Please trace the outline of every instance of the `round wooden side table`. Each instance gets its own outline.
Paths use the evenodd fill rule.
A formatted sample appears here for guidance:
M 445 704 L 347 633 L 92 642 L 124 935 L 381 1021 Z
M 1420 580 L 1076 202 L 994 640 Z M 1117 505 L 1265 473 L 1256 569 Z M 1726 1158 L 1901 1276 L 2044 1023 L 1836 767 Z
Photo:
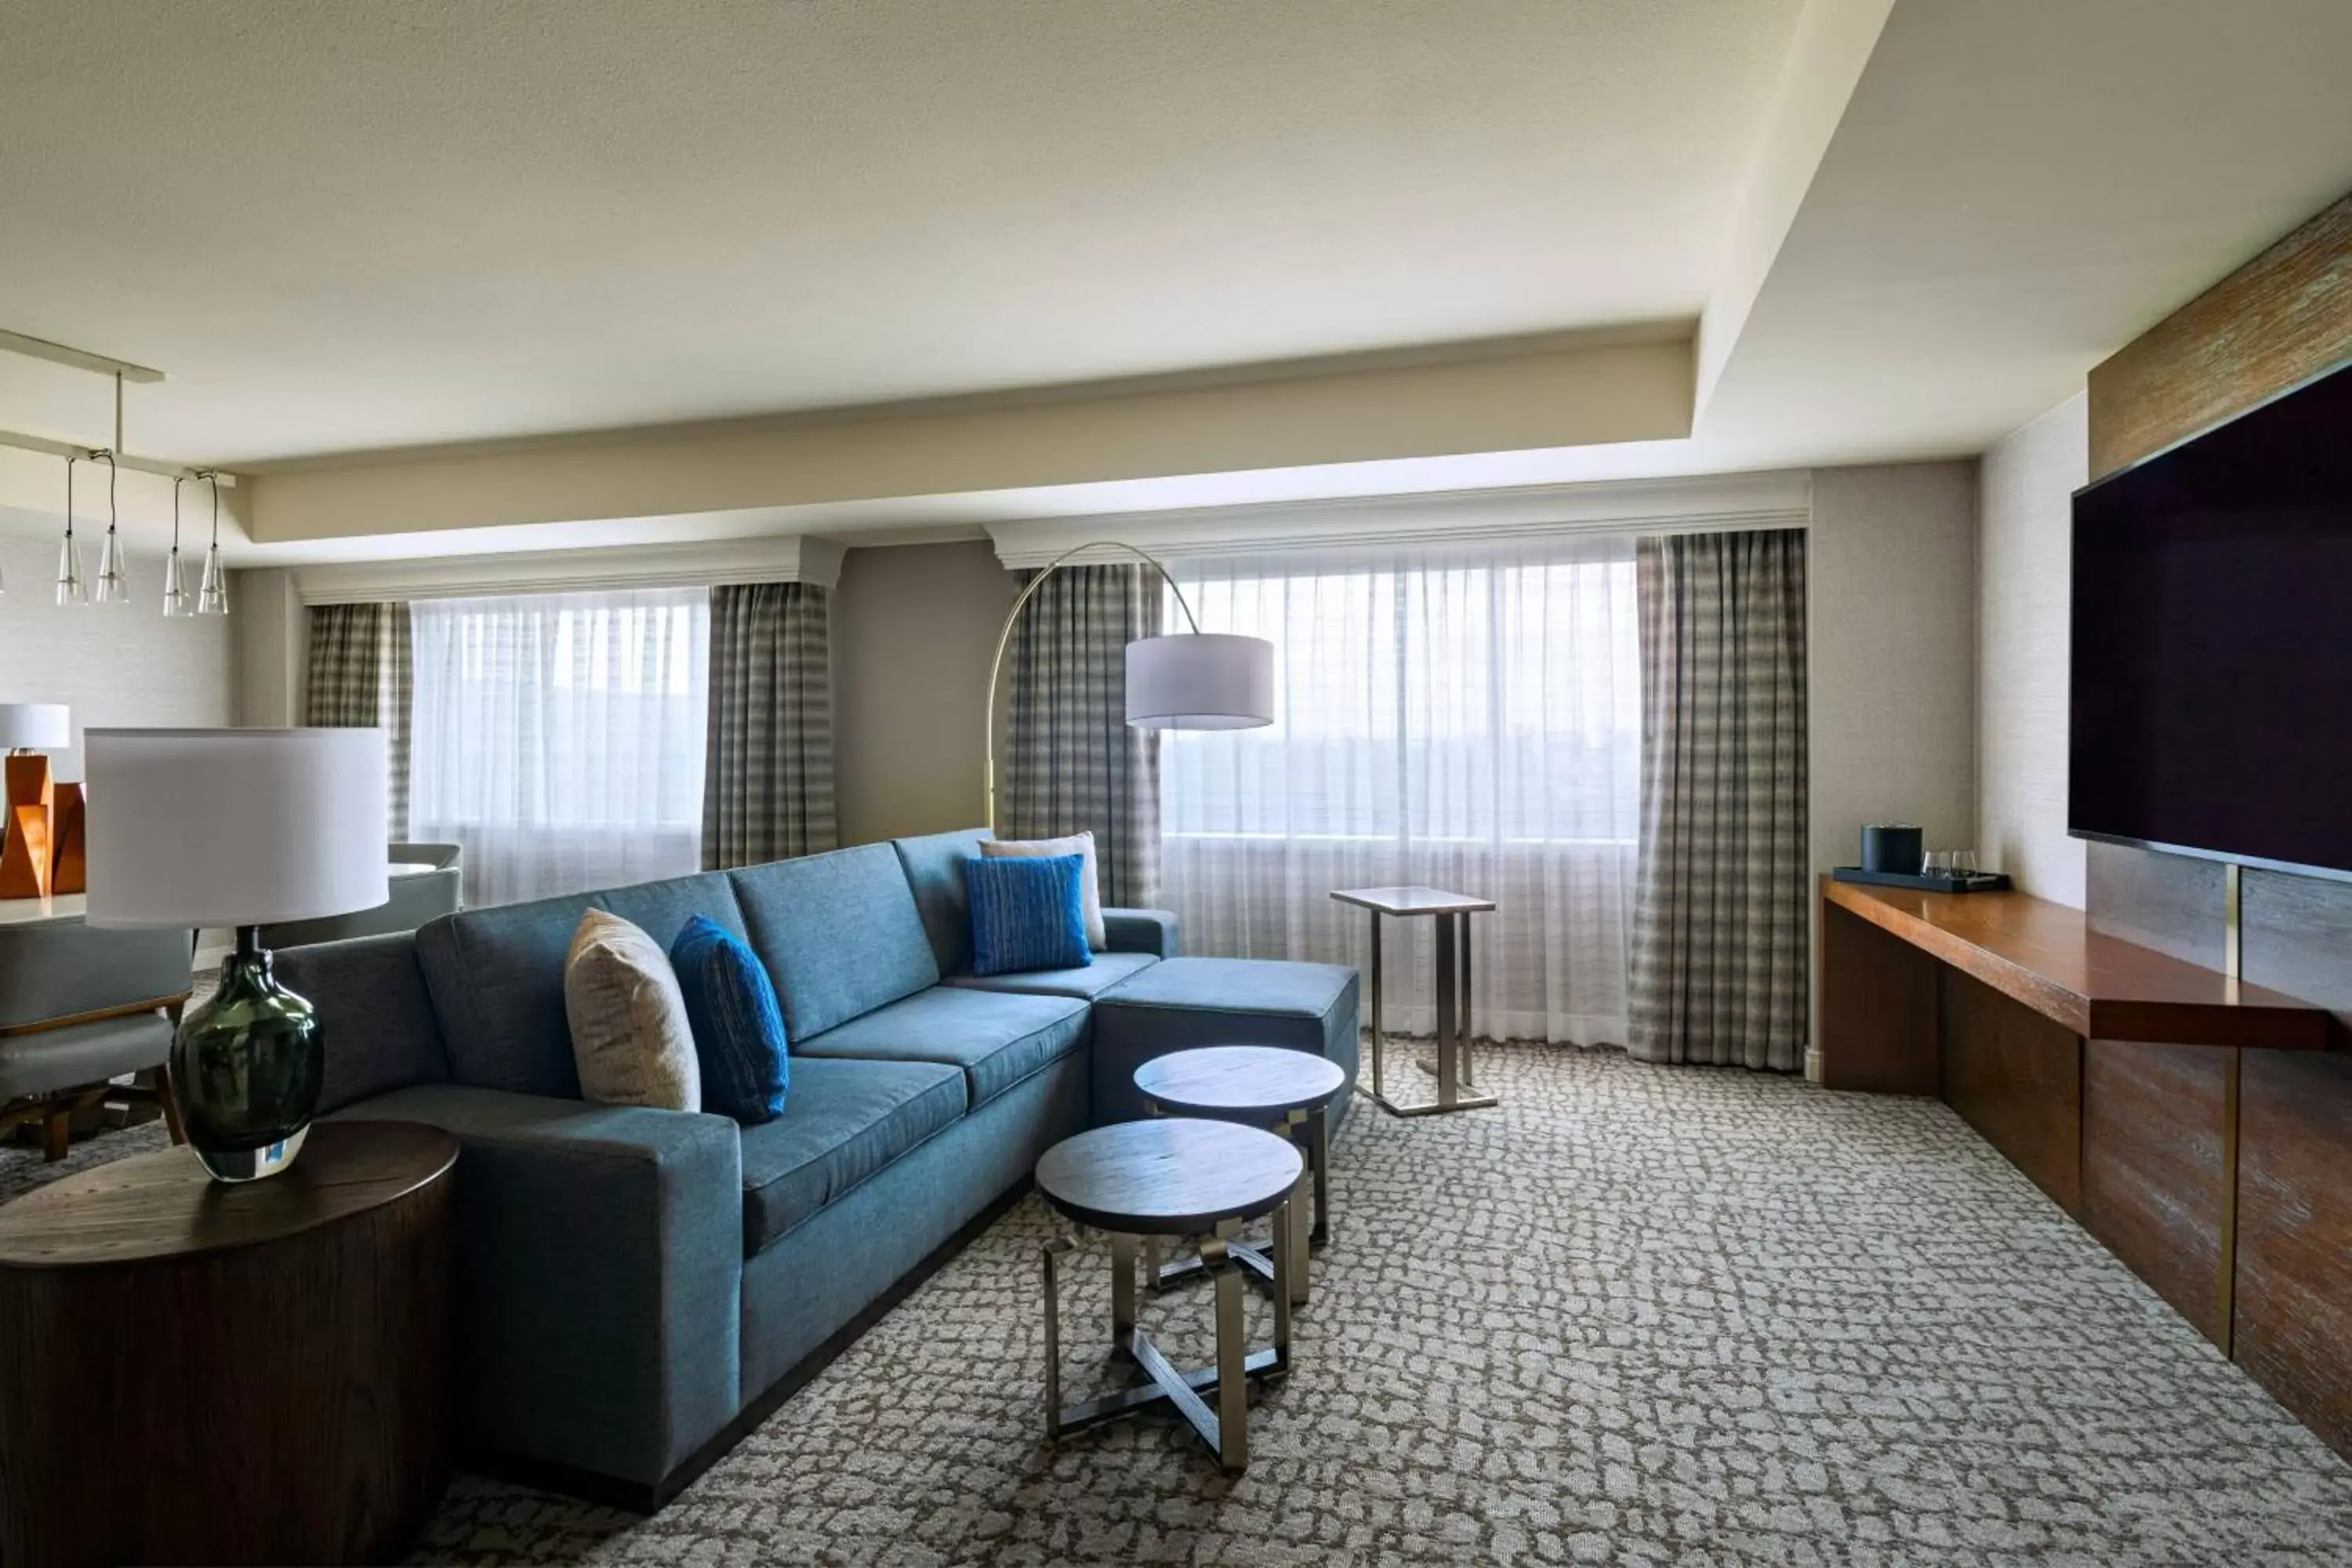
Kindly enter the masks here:
M 1289 1233 L 1273 1237 L 1273 1245 L 1291 1249 L 1287 1288 L 1293 1306 L 1306 1306 L 1310 1295 L 1311 1250 L 1328 1239 L 1328 1133 L 1326 1106 L 1347 1087 L 1343 1069 L 1325 1058 L 1300 1050 L 1260 1046 L 1197 1047 L 1147 1060 L 1133 1075 L 1138 1089 L 1161 1114 L 1241 1122 L 1277 1132 L 1299 1147 L 1307 1165 L 1289 1205 Z M 1147 1279 L 1162 1287 L 1198 1270 L 1197 1260 L 1184 1257 L 1162 1266 L 1154 1245 L 1147 1244 Z M 1270 1285 L 1275 1275 L 1267 1254 L 1237 1243 L 1231 1249 L 1235 1259 Z
M 298 1162 L 283 1174 L 236 1186 L 214 1184 L 185 1148 L 133 1156 L 82 1171 L 0 1207 L 0 1563 L 26 1565 L 134 1563 L 354 1563 L 396 1557 L 421 1529 L 448 1479 L 453 1406 L 453 1137 L 434 1128 L 402 1122 L 331 1121 L 314 1124 Z
M 1275 1247 L 1274 1344 L 1254 1352 L 1245 1347 L 1242 1282 L 1230 1249 L 1244 1223 L 1272 1215 L 1276 1236 L 1288 1232 L 1287 1206 L 1304 1167 L 1303 1157 L 1285 1138 L 1244 1126 L 1207 1120 L 1172 1119 L 1111 1124 L 1075 1135 L 1047 1149 L 1035 1170 L 1036 1189 L 1063 1215 L 1111 1236 L 1113 1352 L 1137 1363 L 1150 1384 L 1065 1407 L 1061 1402 L 1058 1263 L 1074 1243 L 1057 1237 L 1043 1247 L 1046 1434 L 1050 1441 L 1161 1403 L 1173 1404 L 1228 1471 L 1241 1471 L 1249 1463 L 1246 1417 L 1248 1378 L 1285 1376 L 1290 1365 L 1291 1328 L 1286 1248 Z M 1189 1373 L 1177 1369 L 1138 1322 L 1135 1271 L 1139 1244 L 1145 1237 L 1192 1239 L 1214 1283 L 1215 1363 Z

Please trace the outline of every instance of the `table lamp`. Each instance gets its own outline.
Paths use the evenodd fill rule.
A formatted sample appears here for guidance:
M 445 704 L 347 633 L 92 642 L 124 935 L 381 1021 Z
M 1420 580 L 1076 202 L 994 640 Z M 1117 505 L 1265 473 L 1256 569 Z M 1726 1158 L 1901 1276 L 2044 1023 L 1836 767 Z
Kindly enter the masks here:
M 35 749 L 62 749 L 71 745 L 70 710 L 65 703 L 0 703 L 0 751 L 5 751 L 5 814 L 0 814 L 0 898 L 40 898 L 52 892 L 56 801 L 49 758 Z
M 323 1074 L 322 1038 L 311 1004 L 277 983 L 259 928 L 368 909 L 387 901 L 385 733 L 373 729 L 86 731 L 88 923 L 112 928 L 234 927 L 236 940 L 214 997 L 185 1014 L 172 1047 L 172 1069 L 190 1145 L 215 1180 L 236 1183 L 276 1174 L 296 1158 L 317 1105 Z

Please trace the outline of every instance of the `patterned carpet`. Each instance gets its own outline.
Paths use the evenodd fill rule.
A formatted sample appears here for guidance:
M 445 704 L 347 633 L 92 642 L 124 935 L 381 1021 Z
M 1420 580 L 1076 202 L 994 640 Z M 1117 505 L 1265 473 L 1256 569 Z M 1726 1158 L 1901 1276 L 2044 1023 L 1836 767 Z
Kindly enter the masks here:
M 1938 1104 L 1829 1094 L 1782 1078 L 1640 1066 L 1617 1054 L 1513 1048 L 1484 1058 L 1503 1110 L 1408 1123 L 1359 1113 L 1336 1157 L 1337 1233 L 1297 1325 L 1297 1372 L 1252 1408 L 1253 1468 L 1227 1480 L 1171 1416 L 1136 1420 L 1043 1448 L 1036 1249 L 1053 1224 L 1034 1197 L 1015 1209 L 659 1515 L 643 1521 L 473 1477 L 455 1485 L 417 1561 L 689 1563 L 1405 1563 L 2272 1564 L 2352 1562 L 2352 1473 Z M 1107 1251 L 1096 1241 L 1066 1278 L 1066 1393 L 1108 1382 Z M 1206 1360 L 1206 1293 L 1197 1288 L 1146 1301 L 1146 1320 L 1181 1362 Z M 77 1149 L 75 1165 L 156 1141 L 144 1128 Z M 45 1175 L 36 1155 L 9 1154 L 0 1194 Z

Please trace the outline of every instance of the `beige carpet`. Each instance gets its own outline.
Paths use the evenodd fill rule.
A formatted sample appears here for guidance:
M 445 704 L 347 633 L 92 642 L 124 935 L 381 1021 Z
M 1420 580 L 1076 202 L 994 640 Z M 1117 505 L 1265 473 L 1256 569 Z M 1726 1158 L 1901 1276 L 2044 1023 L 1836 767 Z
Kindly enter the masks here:
M 1154 1416 L 1043 1447 L 1036 1249 L 1054 1222 L 1033 1198 L 1008 1215 L 658 1516 L 642 1521 L 476 1478 L 457 1482 L 417 1556 L 422 1562 L 877 1563 L 2302 1563 L 2352 1562 L 2352 1473 L 1947 1111 L 1932 1102 L 1831 1095 L 1788 1079 L 1729 1070 L 1644 1068 L 1616 1054 L 1515 1048 L 1486 1058 L 1502 1110 L 1404 1123 L 1359 1110 L 1338 1151 L 1337 1232 L 1298 1324 L 1297 1372 L 1252 1409 L 1253 1468 L 1228 1480 L 1171 1416 Z M 1082 1256 L 1064 1304 L 1070 1385 L 1108 1378 L 1106 1268 L 1098 1244 Z M 1149 1301 L 1145 1317 L 1180 1356 L 1205 1359 L 1205 1294 L 1194 1289 Z M 152 1140 L 146 1130 L 96 1141 L 75 1163 Z M 0 1192 L 42 1174 L 37 1157 L 9 1156 Z

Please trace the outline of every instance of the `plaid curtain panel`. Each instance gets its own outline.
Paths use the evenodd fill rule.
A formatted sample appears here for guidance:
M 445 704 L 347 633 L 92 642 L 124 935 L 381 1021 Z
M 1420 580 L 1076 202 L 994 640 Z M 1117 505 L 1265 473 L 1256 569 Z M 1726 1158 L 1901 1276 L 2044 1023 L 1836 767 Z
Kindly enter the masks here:
M 1160 576 L 1139 565 L 1065 566 L 1046 581 L 1023 612 L 1009 652 L 1009 727 L 1006 775 L 1000 795 L 998 832 L 1007 838 L 1055 837 L 1089 829 L 1095 833 L 1100 901 L 1108 907 L 1150 907 L 1157 899 L 1160 864 L 1159 749 L 1157 733 L 1125 723 L 1124 657 L 1129 641 L 1160 633 L 1163 605 Z
M 387 838 L 398 842 L 407 837 L 410 738 L 412 726 L 413 665 L 408 606 L 404 603 L 318 605 L 309 610 L 304 723 L 317 727 L 382 727 L 387 729 Z
M 837 847 L 830 688 L 828 594 L 823 587 L 800 582 L 718 585 L 710 594 L 709 714 L 701 859 L 707 870 L 754 864 L 827 850 Z
M 1800 530 L 1643 538 L 1636 549 L 1642 667 L 1642 818 L 1630 981 L 1630 1052 L 1643 1060 L 1798 1070 L 1802 1065 L 1808 1015 L 1807 790 L 1805 655 L 1805 534 Z

